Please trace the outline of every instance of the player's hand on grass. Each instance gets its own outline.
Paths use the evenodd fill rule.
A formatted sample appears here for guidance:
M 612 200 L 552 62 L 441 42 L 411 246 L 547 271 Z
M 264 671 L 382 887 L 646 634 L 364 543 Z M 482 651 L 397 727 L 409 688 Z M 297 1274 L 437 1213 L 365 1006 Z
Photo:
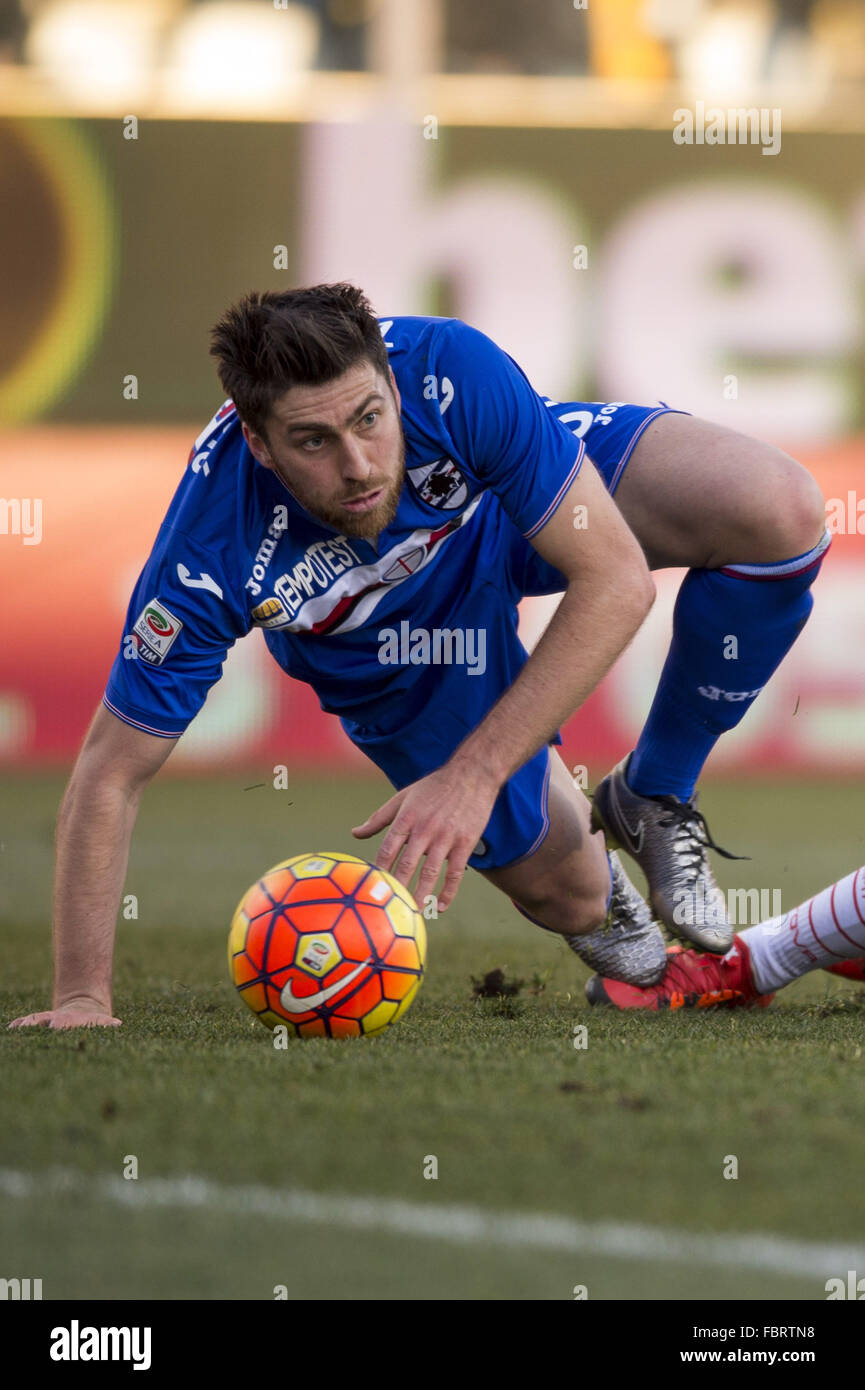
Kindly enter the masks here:
M 422 858 L 424 862 L 414 893 L 419 902 L 433 893 L 443 867 L 447 862 L 447 872 L 437 903 L 438 910 L 445 910 L 454 899 L 467 864 L 489 820 L 500 788 L 493 778 L 481 776 L 475 768 L 454 761 L 398 792 L 352 832 L 358 838 L 367 838 L 390 826 L 376 856 L 375 866 L 393 873 L 407 888 Z
M 63 1005 L 51 1010 L 39 1012 L 20 1017 L 12 1021 L 7 1027 L 12 1028 L 41 1026 L 56 1030 L 79 1027 L 100 1026 L 115 1027 L 120 1026 L 121 1020 L 112 1016 L 111 1012 L 95 1000 L 83 998 L 66 1001 Z

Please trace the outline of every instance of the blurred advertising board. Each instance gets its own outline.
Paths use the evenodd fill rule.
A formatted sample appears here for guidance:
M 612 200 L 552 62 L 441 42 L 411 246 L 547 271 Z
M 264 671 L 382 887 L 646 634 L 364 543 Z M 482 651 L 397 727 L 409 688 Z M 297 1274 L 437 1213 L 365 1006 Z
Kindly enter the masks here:
M 208 329 L 230 301 L 249 290 L 348 278 L 363 287 L 380 313 L 454 313 L 486 331 L 520 362 L 539 391 L 559 399 L 664 401 L 782 446 L 814 469 L 829 501 L 835 541 L 816 587 L 816 612 L 777 676 L 736 733 L 722 741 L 712 767 L 862 770 L 865 759 L 865 543 L 857 499 L 865 490 L 865 134 L 774 131 L 772 144 L 679 143 L 666 131 L 507 127 L 400 121 L 384 112 L 374 120 L 321 123 L 32 118 L 0 119 L 0 154 L 11 215 L 0 227 L 6 283 L 0 313 L 0 521 L 3 641 L 0 645 L 0 759 L 64 763 L 74 756 L 118 646 L 126 603 L 195 436 L 222 398 L 208 353 Z M 171 764 L 208 768 L 233 760 L 365 766 L 334 720 L 321 715 L 313 694 L 280 674 L 257 634 L 241 642 Z M 575 764 L 608 764 L 631 747 L 662 663 L 677 576 L 662 574 L 658 602 L 638 639 L 567 730 L 566 755 Z M 42 530 L 38 545 L 15 531 L 9 503 L 42 502 Z M 523 613 L 527 641 L 544 625 L 550 607 L 532 600 Z

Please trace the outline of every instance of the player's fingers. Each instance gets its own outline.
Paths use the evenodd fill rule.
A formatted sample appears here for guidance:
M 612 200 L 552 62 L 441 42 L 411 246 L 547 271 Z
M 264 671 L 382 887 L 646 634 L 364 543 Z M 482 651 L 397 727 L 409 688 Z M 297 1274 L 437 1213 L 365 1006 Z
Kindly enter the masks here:
M 412 825 L 405 823 L 401 824 L 397 821 L 390 827 L 379 848 L 374 861 L 377 867 L 393 874 L 405 883 L 402 867 L 397 868 L 397 862 L 405 853 L 405 848 L 412 834 Z
M 432 845 L 427 851 L 424 865 L 418 880 L 415 896 L 421 902 L 426 896 L 433 895 L 448 853 L 448 844 Z
M 52 1030 L 62 1030 L 79 1027 L 117 1027 L 121 1025 L 121 1020 L 109 1016 L 89 1014 L 83 1011 L 78 1013 L 63 1014 L 59 1013 L 55 1015 L 49 1025 Z
M 437 907 L 440 912 L 447 909 L 454 899 L 464 876 L 470 853 L 468 849 L 454 850 L 448 859 L 448 868 L 442 888 L 437 901 Z
M 391 823 L 396 815 L 404 797 L 404 790 L 390 799 L 368 817 L 366 821 L 352 830 L 352 834 L 357 838 L 369 838 Z
M 401 827 L 396 823 L 382 842 L 380 853 L 376 860 L 377 865 L 391 873 L 408 888 L 419 863 L 427 851 L 427 843 L 416 828 L 408 825 Z M 394 837 L 392 853 L 389 842 Z M 389 862 L 382 862 L 382 854 Z
M 52 1030 L 62 1030 L 71 1028 L 96 1026 L 113 1027 L 121 1026 L 121 1020 L 105 1014 L 91 1012 L 83 1009 L 64 1011 L 45 1011 L 21 1017 L 9 1023 L 8 1028 L 31 1027 L 46 1027 Z

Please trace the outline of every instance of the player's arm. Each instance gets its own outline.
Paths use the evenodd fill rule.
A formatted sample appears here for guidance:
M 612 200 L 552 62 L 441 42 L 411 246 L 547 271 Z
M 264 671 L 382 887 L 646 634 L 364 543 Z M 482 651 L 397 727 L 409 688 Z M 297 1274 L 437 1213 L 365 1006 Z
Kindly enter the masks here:
M 641 547 L 608 494 L 596 469 L 586 462 L 551 520 L 530 540 L 535 549 L 567 578 L 568 585 L 551 621 L 518 678 L 454 755 L 476 776 L 486 767 L 499 787 L 543 745 L 592 692 L 640 628 L 654 601 L 655 587 Z M 579 531 L 573 525 L 576 507 L 585 507 Z
M 56 835 L 53 928 L 55 979 L 52 1009 L 13 1020 L 11 1027 L 35 1025 L 63 1028 L 93 1024 L 118 1025 L 112 1011 L 112 972 L 115 930 L 126 873 L 131 839 L 143 790 L 167 758 L 178 740 L 156 737 L 133 728 L 100 704 L 72 773 L 60 807 Z
M 236 444 L 240 437 L 234 414 L 222 407 L 195 442 L 195 462 L 209 456 L 208 468 L 186 468 L 131 596 L 121 640 L 108 680 L 61 804 L 57 823 L 53 912 L 55 977 L 53 1009 L 14 1020 L 12 1026 L 43 1024 L 56 1027 L 119 1023 L 112 1013 L 112 970 L 115 931 L 133 830 L 142 793 L 201 708 L 211 687 L 220 679 L 228 651 L 250 628 L 241 575 L 243 547 L 236 541 Z
M 640 627 L 654 599 L 654 585 L 638 542 L 615 507 L 594 467 L 585 463 L 549 521 L 530 540 L 535 549 L 567 577 L 567 588 L 552 621 L 515 682 L 441 769 L 401 791 L 354 832 L 364 838 L 391 824 L 375 860 L 380 867 L 391 869 L 407 884 L 421 860 L 426 858 L 416 888 L 420 899 L 433 891 L 445 861 L 449 867 L 438 905 L 443 908 L 452 901 L 469 858 L 489 818 L 498 792 L 511 775 L 542 747 L 585 700 Z M 586 507 L 585 524 L 575 531 L 573 520 L 575 506 Z

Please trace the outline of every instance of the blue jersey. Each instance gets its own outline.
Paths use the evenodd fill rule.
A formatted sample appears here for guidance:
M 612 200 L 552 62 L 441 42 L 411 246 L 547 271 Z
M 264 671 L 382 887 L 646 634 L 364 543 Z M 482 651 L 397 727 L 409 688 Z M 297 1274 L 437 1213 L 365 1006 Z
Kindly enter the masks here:
M 221 673 L 227 650 L 254 627 L 261 628 L 270 652 L 285 672 L 313 686 L 324 710 L 363 724 L 414 717 L 428 698 L 433 673 L 408 664 L 382 665 L 379 633 L 406 623 L 428 631 L 459 628 L 465 620 L 474 585 L 495 581 L 493 570 L 504 527 L 518 539 L 534 537 L 553 515 L 581 467 L 584 447 L 571 422 L 562 422 L 512 358 L 482 333 L 454 318 L 404 317 L 379 321 L 401 397 L 407 472 L 394 522 L 374 542 L 345 536 L 305 511 L 273 471 L 260 465 L 248 450 L 234 406 L 226 401 L 196 440 L 186 469 L 131 598 L 124 636 L 107 684 L 104 701 L 118 717 L 151 734 L 173 738 L 183 733 Z

